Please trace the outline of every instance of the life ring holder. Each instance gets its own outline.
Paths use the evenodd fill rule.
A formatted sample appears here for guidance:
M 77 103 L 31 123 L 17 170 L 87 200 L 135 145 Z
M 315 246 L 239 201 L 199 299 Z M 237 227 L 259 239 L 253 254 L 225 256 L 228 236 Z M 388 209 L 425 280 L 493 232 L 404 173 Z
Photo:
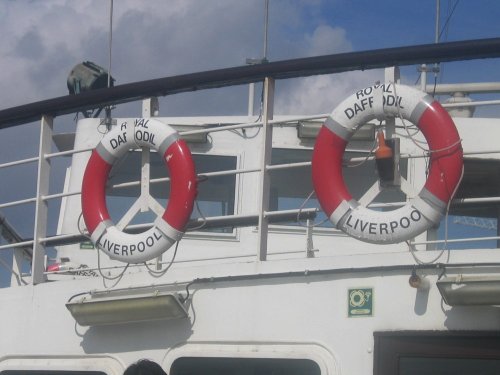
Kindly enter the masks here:
M 142 263 L 159 256 L 182 238 L 184 230 L 192 211 L 197 192 L 197 183 L 194 163 L 188 147 L 173 128 L 157 120 L 158 119 L 137 119 L 124 121 L 105 135 L 93 151 L 87 164 L 83 178 L 81 200 L 83 217 L 92 241 L 96 247 L 113 259 L 129 263 Z M 114 163 L 129 150 L 140 147 L 155 149 L 161 156 L 170 174 L 170 192 L 168 204 L 162 216 L 157 217 L 152 228 L 139 234 L 126 233 L 118 229 L 112 221 L 107 208 L 105 192 L 109 173 Z
M 312 176 L 315 192 L 322 208 L 334 226 L 349 235 L 365 242 L 380 244 L 398 243 L 414 237 L 439 223 L 460 182 L 463 169 L 463 154 L 460 137 L 452 119 L 443 107 L 430 96 L 423 92 L 407 86 L 392 83 L 367 87 L 350 96 L 334 109 L 320 130 L 314 148 L 312 160 Z M 342 173 L 342 158 L 349 140 L 359 127 L 371 120 L 399 116 L 417 126 L 425 137 L 430 150 L 430 164 L 426 183 L 418 195 L 407 202 L 404 206 L 392 211 L 376 211 L 363 206 L 351 196 L 345 184 Z

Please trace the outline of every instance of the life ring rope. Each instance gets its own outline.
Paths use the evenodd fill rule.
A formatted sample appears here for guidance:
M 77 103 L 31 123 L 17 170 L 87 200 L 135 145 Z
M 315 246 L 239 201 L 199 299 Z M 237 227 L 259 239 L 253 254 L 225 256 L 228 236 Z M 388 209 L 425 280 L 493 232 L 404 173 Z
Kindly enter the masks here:
M 409 87 L 391 83 L 368 87 L 360 90 L 346 99 L 334 109 L 325 122 L 318 135 L 313 153 L 312 166 L 313 185 L 322 208 L 335 226 L 351 236 L 367 242 L 376 243 L 395 243 L 404 241 L 417 235 L 439 223 L 461 179 L 463 164 L 463 156 L 460 138 L 453 122 L 442 106 L 429 95 Z M 371 120 L 385 118 L 386 116 L 402 118 L 416 125 L 425 137 L 429 147 L 430 163 L 427 181 L 419 194 L 404 206 L 392 211 L 377 211 L 369 209 L 351 197 L 343 178 L 342 167 L 343 155 L 348 142 L 359 127 Z
M 129 263 L 141 263 L 158 256 L 182 238 L 183 232 L 191 214 L 197 192 L 197 182 L 194 164 L 188 147 L 173 128 L 155 119 L 136 119 L 124 121 L 105 135 L 93 151 L 89 160 L 84 174 L 82 186 L 82 214 L 93 243 L 111 258 Z M 105 188 L 112 165 L 131 148 L 146 147 L 154 149 L 160 154 L 170 174 L 170 192 L 168 204 L 162 215 L 157 217 L 152 228 L 139 234 L 128 234 L 118 229 L 111 219 L 106 204 Z
M 397 104 L 398 116 L 402 123 L 404 128 L 408 135 L 408 136 L 412 142 L 416 147 L 429 154 L 448 150 L 460 144 L 461 144 L 462 140 L 461 138 L 456 141 L 456 142 L 441 149 L 437 149 L 433 150 L 422 146 L 414 139 L 414 135 L 410 134 L 408 130 L 408 126 L 406 124 L 404 117 L 401 113 L 401 109 L 399 103 L 395 103 Z M 394 85 L 394 93 L 397 98 L 397 85 L 392 84 Z

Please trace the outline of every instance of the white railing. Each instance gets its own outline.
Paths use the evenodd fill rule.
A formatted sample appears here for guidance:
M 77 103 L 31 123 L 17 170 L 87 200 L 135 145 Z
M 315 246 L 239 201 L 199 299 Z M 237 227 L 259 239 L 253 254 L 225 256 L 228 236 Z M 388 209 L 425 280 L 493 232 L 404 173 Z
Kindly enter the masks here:
M 23 283 L 21 262 L 23 249 L 30 248 L 32 259 L 31 282 L 35 284 L 44 282 L 46 278 L 45 266 L 46 252 L 46 246 L 50 246 L 56 243 L 76 243 L 82 240 L 81 233 L 48 236 L 47 230 L 48 212 L 47 204 L 49 200 L 57 199 L 80 194 L 80 191 L 66 192 L 49 194 L 49 179 L 51 168 L 51 160 L 58 157 L 69 156 L 79 153 L 88 151 L 92 149 L 82 149 L 51 153 L 53 130 L 53 119 L 47 116 L 43 116 L 40 123 L 40 143 L 38 156 L 16 161 L 7 162 L 0 165 L 0 169 L 11 168 L 31 163 L 38 163 L 36 185 L 36 193 L 34 197 L 8 202 L 0 202 L 0 209 L 8 208 L 28 204 L 35 204 L 35 222 L 33 230 L 33 239 L 22 240 L 0 246 L 0 250 L 13 249 L 15 254 L 13 267 L 11 271 L 16 278 L 19 284 Z M 229 222 L 242 223 L 254 222 L 258 225 L 259 246 L 256 253 L 257 259 L 263 261 L 267 259 L 268 252 L 267 243 L 269 225 L 273 218 L 279 217 L 286 218 L 295 217 L 302 212 L 306 215 L 314 214 L 318 209 L 289 210 L 269 211 L 270 172 L 277 170 L 310 166 L 311 162 L 290 163 L 271 166 L 272 138 L 273 134 L 272 129 L 274 125 L 291 123 L 299 121 L 314 120 L 325 118 L 326 114 L 288 118 L 286 121 L 273 120 L 273 110 L 274 82 L 272 78 L 267 78 L 264 83 L 263 121 L 208 128 L 183 132 L 180 135 L 190 135 L 202 133 L 209 133 L 257 127 L 262 127 L 262 161 L 259 168 L 246 168 L 215 172 L 201 173 L 200 176 L 221 176 L 251 173 L 260 173 L 259 179 L 261 188 L 260 195 L 260 202 L 255 214 L 248 215 L 236 214 L 229 217 L 207 217 L 206 221 L 216 226 L 218 222 L 225 225 Z M 427 244 L 463 242 L 494 240 L 500 240 L 500 236 L 483 237 L 414 242 L 415 245 Z M 476 198 L 455 199 L 452 204 L 456 205 L 494 203 L 500 202 L 500 197 L 480 197 Z M 392 207 L 406 204 L 404 202 L 370 204 L 370 207 Z M 113 189 L 140 185 L 140 181 L 113 185 Z M 465 155 L 500 153 L 500 150 L 468 152 Z M 168 182 L 168 178 L 151 179 L 150 183 Z M 401 155 L 402 158 L 414 158 L 423 157 L 422 155 Z M 354 158 L 350 161 L 361 161 L 367 158 Z M 141 226 L 130 226 L 131 229 L 141 229 Z M 498 104 L 497 100 L 488 104 Z M 462 102 L 456 106 L 463 106 Z

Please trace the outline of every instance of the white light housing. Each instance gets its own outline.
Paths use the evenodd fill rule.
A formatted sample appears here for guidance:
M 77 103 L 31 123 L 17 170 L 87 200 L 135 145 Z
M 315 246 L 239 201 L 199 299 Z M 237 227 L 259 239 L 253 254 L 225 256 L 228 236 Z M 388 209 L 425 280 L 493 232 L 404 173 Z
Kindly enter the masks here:
M 312 138 L 316 138 L 324 122 L 316 121 L 299 121 L 297 127 L 297 134 L 299 138 L 304 139 Z M 362 126 L 355 132 L 351 138 L 351 141 L 373 141 L 375 138 L 375 124 L 367 123 Z
M 500 305 L 500 278 L 497 276 L 470 276 L 458 275 L 454 277 L 444 277 L 436 283 L 445 303 L 451 306 L 470 305 Z
M 200 133 L 180 135 L 181 139 L 182 139 L 189 143 L 207 143 L 208 139 L 208 134 L 209 133 L 205 132 Z M 201 125 L 188 125 L 172 124 L 168 124 L 173 128 L 180 133 L 189 131 L 202 130 L 207 128 L 209 126 Z
M 67 302 L 66 306 L 80 326 L 86 326 L 108 325 L 166 319 L 173 319 L 186 318 L 188 314 L 183 304 L 175 293 L 153 293 L 138 295 L 119 295 L 113 296 L 111 291 L 108 296 L 104 297 L 96 296 L 90 294 L 76 300 Z

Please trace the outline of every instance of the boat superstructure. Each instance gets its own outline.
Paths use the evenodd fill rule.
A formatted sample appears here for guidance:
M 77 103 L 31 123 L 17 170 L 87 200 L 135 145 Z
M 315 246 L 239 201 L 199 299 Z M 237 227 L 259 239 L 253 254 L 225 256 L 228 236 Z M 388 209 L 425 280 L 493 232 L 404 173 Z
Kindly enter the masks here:
M 220 70 L 113 87 L 0 111 L 0 127 L 6 132 L 20 131 L 18 138 L 31 142 L 25 131 L 39 132 L 39 152 L 15 161 L 8 158 L 0 164 L 3 198 L 0 203 L 2 243 L 2 272 L 10 278 L 0 290 L 0 374 L 120 374 L 131 363 L 145 357 L 157 361 L 170 375 L 220 373 L 357 374 L 471 373 L 479 368 L 486 374 L 498 373 L 500 362 L 499 304 L 500 300 L 498 210 L 499 163 L 498 118 L 473 117 L 473 106 L 499 103 L 470 101 L 468 94 L 500 92 L 500 83 L 429 85 L 424 81 L 419 89 L 444 97 L 443 106 L 451 113 L 463 149 L 464 173 L 440 223 L 405 241 L 381 244 L 360 241 L 334 227 L 320 208 L 311 177 L 311 160 L 318 132 L 328 115 L 275 115 L 273 109 L 275 80 L 385 66 L 385 83 L 366 82 L 366 87 L 400 83 L 397 65 L 493 57 L 499 57 L 500 40 L 494 39 L 318 57 Z M 198 190 L 194 209 L 182 238 L 160 256 L 138 264 L 111 260 L 107 254 L 119 250 L 110 246 L 99 251 L 92 242 L 82 216 L 82 181 L 92 151 L 107 133 L 126 124 L 154 119 L 176 130 L 189 147 L 196 169 Z M 430 158 L 425 140 L 414 125 L 394 116 L 370 120 L 351 136 L 344 155 L 343 179 L 355 199 L 376 212 L 386 212 L 405 205 L 425 186 Z M 106 201 L 112 220 L 120 230 L 132 235 L 149 229 L 168 204 L 170 177 L 160 154 L 145 147 L 131 150 L 113 164 L 106 185 Z M 155 96 L 262 81 L 262 109 L 260 115 L 177 117 L 164 117 Z M 133 117 L 81 118 L 72 133 L 56 127 L 60 115 L 142 99 L 142 112 Z M 377 131 L 383 129 L 388 139 L 396 139 L 397 179 L 384 187 L 378 176 L 374 154 Z M 37 171 L 32 197 L 20 197 L 31 166 Z M 29 122 L 38 116 L 38 126 L 13 126 Z M 28 230 L 18 230 L 23 215 Z

